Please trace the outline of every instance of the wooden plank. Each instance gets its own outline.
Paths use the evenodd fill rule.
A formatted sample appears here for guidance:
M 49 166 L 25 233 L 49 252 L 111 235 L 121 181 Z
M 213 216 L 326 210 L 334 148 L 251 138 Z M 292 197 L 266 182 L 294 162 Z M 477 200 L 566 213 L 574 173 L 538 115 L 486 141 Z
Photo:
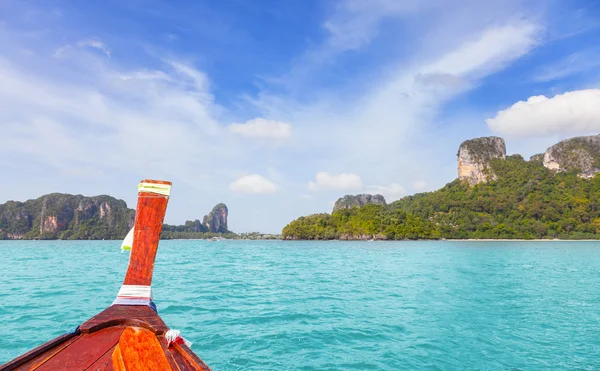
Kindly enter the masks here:
M 113 354 L 113 365 L 118 371 L 120 367 L 124 366 L 124 370 L 131 371 L 137 371 L 172 370 L 165 354 L 155 334 L 143 328 L 127 327 L 120 338 L 117 348 Z
M 130 257 L 130 261 L 124 281 L 123 285 L 136 285 L 151 286 L 152 277 L 155 259 L 168 201 L 168 196 L 161 195 L 147 192 L 139 192 L 134 230 L 134 239 Z M 171 185 L 171 183 L 166 181 L 142 180 L 146 183 L 165 184 Z
M 122 354 L 119 346 L 117 345 L 114 350 L 111 356 L 112 366 L 113 364 L 113 369 L 116 371 L 126 371 L 124 362 Z
M 67 344 L 75 340 L 79 333 L 67 333 L 45 343 L 14 359 L 0 366 L 0 371 L 10 371 L 14 370 L 27 369 L 26 367 L 35 361 L 46 357 L 56 349 L 62 345 Z
M 183 344 L 184 345 L 175 344 L 173 347 L 178 353 L 182 355 L 185 360 L 188 364 L 190 370 L 194 370 L 211 371 L 211 370 L 190 348 Z
M 151 308 L 147 306 L 135 306 L 113 305 L 84 323 L 78 329 L 83 333 L 91 333 L 107 327 L 118 325 L 143 327 L 159 335 L 163 334 L 168 331 L 168 327 L 156 312 Z
M 116 345 L 125 327 L 118 326 L 105 329 L 89 334 L 84 334 L 67 348 L 54 356 L 44 363 L 33 367 L 38 371 L 51 371 L 84 370 L 89 367 L 106 353 L 110 349 Z
M 113 370 L 113 367 L 111 357 L 113 352 L 116 347 L 116 345 L 109 349 L 96 361 L 86 369 L 84 370 L 89 371 L 106 371 Z
M 161 336 L 157 337 L 164 353 L 166 355 L 169 362 L 171 366 L 174 371 L 186 371 L 187 369 L 186 367 L 182 368 L 181 369 L 179 360 L 174 357 L 174 355 L 172 351 L 167 347 L 167 342 L 165 337 L 164 336 Z
M 173 369 L 179 371 L 186 371 L 190 370 L 197 371 L 211 371 L 211 369 L 185 345 L 179 345 L 175 344 L 170 347 L 167 346 L 167 342 L 164 336 L 157 337 L 158 338 L 164 352 L 169 360 Z

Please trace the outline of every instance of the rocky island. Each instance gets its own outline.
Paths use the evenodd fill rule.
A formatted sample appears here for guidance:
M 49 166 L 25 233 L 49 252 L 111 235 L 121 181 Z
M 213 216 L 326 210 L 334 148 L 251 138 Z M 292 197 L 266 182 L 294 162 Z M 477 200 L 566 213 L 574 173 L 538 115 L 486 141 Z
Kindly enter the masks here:
M 388 205 L 377 196 L 369 198 L 364 195 L 352 196 L 348 195 L 338 200 L 331 214 L 324 213 L 301 217 L 287 225 L 281 233 L 284 239 L 376 239 L 387 240 L 448 238 L 453 239 L 600 239 L 600 176 L 595 176 L 600 170 L 600 135 L 567 139 L 548 148 L 545 153 L 534 155 L 527 161 L 517 154 L 507 156 L 505 142 L 500 137 L 486 137 L 467 140 L 460 145 L 457 156 L 457 178 L 439 190 L 405 197 Z
M 0 239 L 73 239 L 82 240 L 123 239 L 133 225 L 135 218 L 135 210 L 127 207 L 125 201 L 104 195 L 91 197 L 67 194 L 54 193 L 23 202 L 9 201 L 0 205 Z M 219 202 L 202 220 L 187 221 L 182 225 L 173 225 L 165 224 L 161 235 L 162 239 L 194 239 L 218 237 L 227 238 L 244 238 L 228 230 L 227 218 L 228 210 L 225 204 Z M 255 239 L 261 234 L 252 234 Z M 269 234 L 266 238 L 272 238 Z
M 136 211 L 128 208 L 125 202 L 106 195 L 91 197 L 76 195 L 53 193 L 26 202 L 8 201 L 0 206 L 0 239 L 114 239 L 123 238 L 133 225 Z

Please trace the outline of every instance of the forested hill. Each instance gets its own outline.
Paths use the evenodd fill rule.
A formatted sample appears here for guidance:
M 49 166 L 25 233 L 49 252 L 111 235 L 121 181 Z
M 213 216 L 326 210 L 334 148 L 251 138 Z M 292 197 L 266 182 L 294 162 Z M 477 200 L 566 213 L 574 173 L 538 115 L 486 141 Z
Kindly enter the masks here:
M 9 201 L 0 205 L 0 239 L 72 239 L 87 240 L 110 239 L 123 239 L 134 223 L 135 217 L 135 210 L 128 208 L 126 202 L 107 195 L 89 197 L 77 195 L 53 193 L 23 202 L 15 201 Z M 204 218 L 202 224 L 199 220 L 188 221 L 183 225 L 164 225 L 161 238 L 165 239 L 192 238 L 207 238 L 218 236 L 233 238 L 238 236 L 229 231 L 227 223 L 228 211 L 226 204 L 219 203 Z
M 541 156 L 537 155 L 527 162 L 519 155 L 488 159 L 483 170 L 489 180 L 472 185 L 467 181 L 457 179 L 437 191 L 412 195 L 387 205 L 367 205 L 362 207 L 338 210 L 331 214 L 319 214 L 297 219 L 283 229 L 283 237 L 289 239 L 422 239 L 449 238 L 532 239 L 540 238 L 581 239 L 600 239 L 600 174 L 582 174 L 580 168 L 553 170 L 545 166 Z
M 122 239 L 133 225 L 135 214 L 134 210 L 127 208 L 125 201 L 106 196 L 87 197 L 80 195 L 54 193 L 24 202 L 10 201 L 0 205 L 0 239 Z

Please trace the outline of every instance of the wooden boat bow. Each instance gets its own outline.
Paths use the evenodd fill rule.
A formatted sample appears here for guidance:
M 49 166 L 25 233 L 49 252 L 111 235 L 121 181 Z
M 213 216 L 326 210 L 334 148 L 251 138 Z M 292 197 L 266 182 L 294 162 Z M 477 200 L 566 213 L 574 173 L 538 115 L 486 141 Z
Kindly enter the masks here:
M 73 332 L 60 336 L 1 366 L 0 371 L 17 370 L 55 371 L 62 370 L 113 370 L 117 371 L 166 370 L 199 370 L 210 371 L 209 367 L 188 347 L 183 339 L 175 332 L 170 332 L 167 326 L 160 317 L 152 300 L 151 285 L 155 259 L 172 183 L 165 181 L 143 180 L 138 187 L 138 199 L 131 252 L 129 264 L 123 284 L 115 300 L 111 306 L 82 324 Z

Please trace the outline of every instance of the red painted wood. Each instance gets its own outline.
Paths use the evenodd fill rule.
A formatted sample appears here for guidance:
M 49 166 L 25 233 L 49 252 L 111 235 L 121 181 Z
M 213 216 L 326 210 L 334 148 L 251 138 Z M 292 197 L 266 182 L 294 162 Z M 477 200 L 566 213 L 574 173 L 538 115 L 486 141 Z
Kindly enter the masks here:
M 185 345 L 176 344 L 171 348 L 179 354 L 184 360 L 186 367 L 183 369 L 188 370 L 192 370 L 211 371 L 211 369 L 195 354 Z M 179 363 L 182 365 L 184 363 Z
M 97 360 L 90 366 L 86 369 L 84 370 L 89 371 L 105 371 L 114 370 L 113 367 L 111 357 L 113 352 L 116 347 L 116 345 L 105 352 L 98 360 Z
M 100 358 L 110 349 L 116 345 L 125 327 L 121 326 L 104 329 L 90 334 L 83 334 L 74 342 L 66 348 L 42 364 L 37 368 L 32 368 L 38 371 L 51 371 L 84 370 L 90 366 Z
M 211 369 L 185 345 L 173 345 L 170 347 L 167 346 L 167 339 L 163 336 L 158 337 L 158 338 L 165 354 L 166 354 L 173 369 L 180 371 L 194 370 L 203 371 L 211 371 Z
M 167 371 L 172 369 L 162 348 L 155 334 L 143 328 L 127 327 L 121 336 L 117 348 L 112 356 L 113 364 L 113 368 L 118 369 L 123 368 L 128 371 L 147 371 L 162 370 Z
M 118 325 L 124 325 L 142 327 L 147 329 L 159 335 L 163 334 L 169 329 L 157 313 L 152 310 L 149 306 L 135 306 L 113 305 L 79 326 L 79 330 L 83 333 L 91 333 L 107 327 Z
M 73 338 L 79 336 L 76 334 L 69 333 L 60 336 L 43 344 L 16 358 L 0 366 L 0 371 L 17 370 L 26 364 L 30 364 L 34 361 L 49 356 L 47 355 L 63 343 L 74 340 Z
M 0 371 L 17 370 L 29 370 L 33 365 L 38 364 L 44 360 L 46 360 L 57 354 L 79 338 L 79 334 L 65 334 L 54 339 L 28 352 L 1 366 L 0 367 Z
M 124 281 L 124 285 L 151 285 L 153 269 L 161 231 L 169 197 L 152 193 L 143 192 L 139 192 L 134 231 L 134 239 L 128 269 Z M 144 180 L 141 182 L 160 184 L 172 184 L 166 181 Z

